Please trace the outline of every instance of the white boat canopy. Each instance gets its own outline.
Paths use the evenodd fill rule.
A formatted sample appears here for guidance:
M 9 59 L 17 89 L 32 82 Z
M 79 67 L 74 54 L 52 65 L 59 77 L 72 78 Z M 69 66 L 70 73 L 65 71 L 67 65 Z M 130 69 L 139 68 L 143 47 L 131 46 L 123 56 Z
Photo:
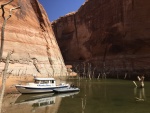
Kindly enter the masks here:
M 46 80 L 56 80 L 53 78 L 33 78 L 36 80 L 41 80 L 39 81 Z

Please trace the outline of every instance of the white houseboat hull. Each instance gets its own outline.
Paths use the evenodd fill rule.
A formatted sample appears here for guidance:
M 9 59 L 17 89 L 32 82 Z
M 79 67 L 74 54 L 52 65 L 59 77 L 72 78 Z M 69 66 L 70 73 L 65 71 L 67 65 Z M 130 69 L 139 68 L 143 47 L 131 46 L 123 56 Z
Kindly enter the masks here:
M 60 85 L 56 85 L 55 79 L 53 78 L 34 78 L 35 82 L 34 80 L 34 83 L 28 83 L 25 85 L 17 85 L 15 86 L 18 91 L 23 94 L 25 94 L 32 93 L 30 94 L 37 93 L 48 93 L 53 92 L 53 89 L 62 88 L 68 87 L 69 85 L 70 84 L 61 83 Z
M 53 91 L 53 89 L 62 88 L 69 87 L 67 86 L 61 86 L 53 87 L 49 87 L 43 88 L 45 87 L 41 88 L 43 87 L 39 88 L 33 87 L 28 87 L 21 85 L 17 85 L 15 86 L 18 91 L 23 94 L 27 94 L 38 93 L 52 93 Z

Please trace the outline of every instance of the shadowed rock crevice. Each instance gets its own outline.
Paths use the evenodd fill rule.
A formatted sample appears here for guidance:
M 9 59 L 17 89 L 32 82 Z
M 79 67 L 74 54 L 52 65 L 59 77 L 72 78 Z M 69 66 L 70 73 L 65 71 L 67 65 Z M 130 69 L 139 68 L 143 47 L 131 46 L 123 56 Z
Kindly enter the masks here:
M 32 7 L 33 8 L 38 20 L 41 27 L 44 31 L 46 30 L 44 26 L 45 26 L 45 22 L 40 8 L 39 4 L 37 0 L 30 0 Z

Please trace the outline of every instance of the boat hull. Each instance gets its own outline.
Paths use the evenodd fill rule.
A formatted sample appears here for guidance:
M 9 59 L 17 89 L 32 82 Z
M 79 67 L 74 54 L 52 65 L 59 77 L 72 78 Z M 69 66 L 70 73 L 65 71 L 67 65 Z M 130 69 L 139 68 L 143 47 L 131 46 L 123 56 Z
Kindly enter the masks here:
M 59 88 L 52 90 L 56 93 L 61 93 L 74 92 L 80 91 L 80 89 L 78 88 L 70 88 L 66 87 L 68 88 Z
M 27 87 L 18 85 L 17 87 L 17 85 L 15 86 L 18 91 L 23 94 L 29 94 L 42 93 L 52 93 L 53 91 L 53 89 L 62 88 L 69 87 L 67 86 L 61 86 L 53 87 L 49 87 L 43 88 L 45 87 L 41 88 L 29 87 Z

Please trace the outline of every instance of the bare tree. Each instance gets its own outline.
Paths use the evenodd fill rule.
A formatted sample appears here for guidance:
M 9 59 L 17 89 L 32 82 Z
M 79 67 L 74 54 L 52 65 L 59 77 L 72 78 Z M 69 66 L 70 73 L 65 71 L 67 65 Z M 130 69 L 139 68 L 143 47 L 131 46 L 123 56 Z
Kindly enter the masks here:
M 1 41 L 0 56 L 0 61 L 2 61 L 3 50 L 4 42 L 4 37 L 5 27 L 7 22 L 10 17 L 11 19 L 12 13 L 12 11 L 16 9 L 18 9 L 21 7 L 19 6 L 15 7 L 10 9 L 9 12 L 9 13 L 8 17 L 5 17 L 5 11 L 4 7 L 12 2 L 14 0 L 9 0 L 9 1 L 5 3 L 0 5 L 0 9 L 2 10 L 2 18 L 4 19 L 1 30 Z M 2 112 L 2 103 L 4 95 L 5 89 L 5 85 L 7 77 L 6 74 L 7 76 L 7 72 L 9 64 L 10 57 L 13 52 L 9 52 L 7 56 L 5 66 L 3 71 L 2 80 L 2 86 L 0 96 L 0 113 Z
M 143 88 L 144 86 L 144 78 L 145 78 L 143 74 L 141 77 L 137 76 L 138 79 L 140 83 L 140 88 Z
M 95 76 L 95 71 L 97 67 L 94 67 L 92 77 L 93 79 Z
M 9 18 L 11 18 L 12 14 L 12 11 L 16 9 L 19 9 L 21 7 L 19 6 L 15 7 L 10 9 L 9 12 L 9 13 L 8 17 L 5 17 L 5 11 L 4 7 L 13 1 L 14 0 L 11 0 L 5 3 L 0 6 L 0 9 L 2 9 L 2 18 L 4 19 L 3 24 L 1 30 L 1 43 L 0 56 L 0 60 L 1 62 L 3 53 L 4 39 L 4 33 L 6 24 Z
M 2 86 L 0 96 L 0 113 L 1 113 L 2 109 L 2 103 L 4 95 L 5 89 L 5 85 L 7 77 L 6 75 L 7 75 L 8 66 L 9 66 L 10 57 L 13 52 L 9 52 L 7 56 L 5 66 L 3 71 L 2 82 Z
M 99 73 L 97 80 L 98 79 L 99 79 L 101 74 Z
M 144 88 L 144 80 L 145 78 L 143 74 L 141 77 L 137 76 L 138 81 L 139 79 L 140 84 L 139 88 Z M 134 80 L 133 82 L 136 87 L 138 87 L 138 86 Z
M 84 61 L 83 66 L 83 77 L 86 78 L 86 65 Z
M 91 65 L 92 64 L 88 63 L 88 76 L 91 81 Z

